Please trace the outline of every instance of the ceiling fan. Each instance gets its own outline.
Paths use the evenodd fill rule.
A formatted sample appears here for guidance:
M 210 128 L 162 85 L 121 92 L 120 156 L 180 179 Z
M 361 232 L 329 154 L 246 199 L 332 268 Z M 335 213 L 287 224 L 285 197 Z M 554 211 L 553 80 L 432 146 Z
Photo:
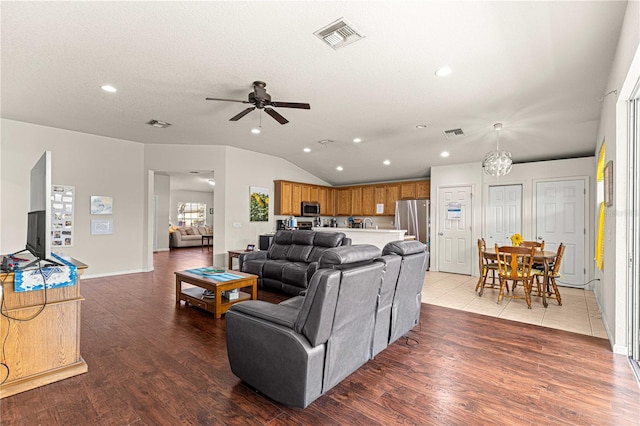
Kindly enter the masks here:
M 283 125 L 290 122 L 271 107 L 279 107 L 305 109 L 310 109 L 310 105 L 306 103 L 280 102 L 272 101 L 270 95 L 265 91 L 266 83 L 261 81 L 254 81 L 253 86 L 254 92 L 248 94 L 248 101 L 237 100 L 218 98 L 206 98 L 206 100 L 237 102 L 248 104 L 252 104 L 255 106 L 247 108 L 230 119 L 229 121 L 237 121 L 255 109 L 264 109 L 265 112 L 281 124 Z

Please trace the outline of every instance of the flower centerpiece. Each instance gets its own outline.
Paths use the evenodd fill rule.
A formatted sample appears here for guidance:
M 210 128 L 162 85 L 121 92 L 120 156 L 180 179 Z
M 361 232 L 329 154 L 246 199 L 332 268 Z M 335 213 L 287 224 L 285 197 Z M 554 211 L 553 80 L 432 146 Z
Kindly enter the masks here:
M 521 242 L 522 244 L 523 239 L 522 235 L 518 233 L 514 233 L 510 238 L 513 246 L 520 246 Z

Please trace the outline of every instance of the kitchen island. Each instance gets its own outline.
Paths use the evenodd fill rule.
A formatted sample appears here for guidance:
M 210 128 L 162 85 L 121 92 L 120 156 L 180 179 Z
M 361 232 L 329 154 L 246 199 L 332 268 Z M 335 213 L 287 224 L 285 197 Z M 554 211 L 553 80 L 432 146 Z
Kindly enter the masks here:
M 371 229 L 335 227 L 314 227 L 313 230 L 320 232 L 342 232 L 349 238 L 352 240 L 352 244 L 371 244 L 377 246 L 382 250 L 386 244 L 392 241 L 404 240 L 405 238 L 406 230 L 389 229 Z

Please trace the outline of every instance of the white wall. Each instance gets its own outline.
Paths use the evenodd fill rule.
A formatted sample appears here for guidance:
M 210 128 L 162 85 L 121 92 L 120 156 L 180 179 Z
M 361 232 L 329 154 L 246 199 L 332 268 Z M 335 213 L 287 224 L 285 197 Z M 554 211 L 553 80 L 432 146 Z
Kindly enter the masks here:
M 156 236 L 157 234 L 157 251 L 164 251 L 169 250 L 169 236 L 168 231 L 169 227 L 170 207 L 170 175 L 155 174 L 154 183 L 154 194 L 158 200 L 156 215 L 157 219 Z
M 626 253 L 627 228 L 626 217 L 630 212 L 626 204 L 627 194 L 627 170 L 626 103 L 636 82 L 640 79 L 640 3 L 631 0 L 628 4 L 614 60 L 607 85 L 603 94 L 616 89 L 617 93 L 606 96 L 603 101 L 595 155 L 598 155 L 602 142 L 606 140 L 605 159 L 614 161 L 614 206 L 606 208 L 604 234 L 604 271 L 596 270 L 595 277 L 600 279 L 594 289 L 602 315 L 614 352 L 627 355 L 628 307 L 628 295 Z M 594 206 L 594 215 L 598 212 Z
M 593 181 L 595 174 L 595 157 L 515 164 L 509 174 L 498 179 L 490 177 L 484 173 L 480 162 L 445 166 L 436 166 L 431 168 L 431 206 L 432 218 L 431 253 L 432 259 L 431 266 L 432 270 L 437 271 L 438 263 L 438 240 L 437 236 L 440 213 L 438 195 L 438 187 L 463 186 L 468 185 L 472 187 L 472 238 L 471 261 L 473 274 L 477 276 L 479 272 L 476 266 L 478 262 L 476 244 L 477 239 L 485 236 L 488 228 L 486 221 L 486 207 L 489 201 L 489 186 L 519 184 L 523 186 L 523 209 L 522 213 L 523 236 L 531 236 L 535 234 L 535 190 L 537 182 L 553 180 L 580 179 L 587 179 L 587 188 L 593 187 Z M 593 230 L 588 230 L 587 240 L 588 242 L 587 259 L 593 259 L 593 243 L 594 235 Z M 591 209 L 587 208 L 585 220 L 588 228 L 592 228 L 593 218 Z M 588 200 L 594 199 L 588 189 Z M 594 265 L 591 260 L 588 265 Z
M 29 206 L 30 169 L 46 149 L 52 151 L 52 183 L 75 186 L 75 207 L 74 246 L 55 250 L 87 263 L 89 268 L 83 278 L 106 274 L 141 271 L 143 252 L 142 248 L 144 195 L 143 190 L 143 146 L 138 143 L 10 120 L 2 119 L 0 150 L 2 154 L 2 165 L 0 175 L 2 221 L 0 223 L 0 252 L 6 253 L 20 250 L 25 247 L 27 214 Z M 113 196 L 113 215 L 90 216 L 90 199 L 91 195 Z M 91 236 L 90 229 L 92 219 L 113 219 L 114 235 Z

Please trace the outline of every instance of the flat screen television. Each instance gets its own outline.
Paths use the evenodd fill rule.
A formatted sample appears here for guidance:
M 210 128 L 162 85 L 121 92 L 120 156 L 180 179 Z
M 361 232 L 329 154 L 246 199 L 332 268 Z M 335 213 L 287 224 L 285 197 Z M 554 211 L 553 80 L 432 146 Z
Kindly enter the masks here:
M 40 210 L 38 211 L 33 211 L 28 213 L 27 236 L 26 249 L 34 256 L 39 259 L 44 260 L 48 258 L 46 251 L 46 236 L 47 228 L 46 224 L 47 218 L 45 210 Z
M 45 151 L 40 158 L 32 168 L 30 176 L 30 207 L 28 217 L 27 244 L 27 248 L 33 255 L 42 260 L 47 260 L 51 258 L 51 194 L 52 182 L 51 151 Z

